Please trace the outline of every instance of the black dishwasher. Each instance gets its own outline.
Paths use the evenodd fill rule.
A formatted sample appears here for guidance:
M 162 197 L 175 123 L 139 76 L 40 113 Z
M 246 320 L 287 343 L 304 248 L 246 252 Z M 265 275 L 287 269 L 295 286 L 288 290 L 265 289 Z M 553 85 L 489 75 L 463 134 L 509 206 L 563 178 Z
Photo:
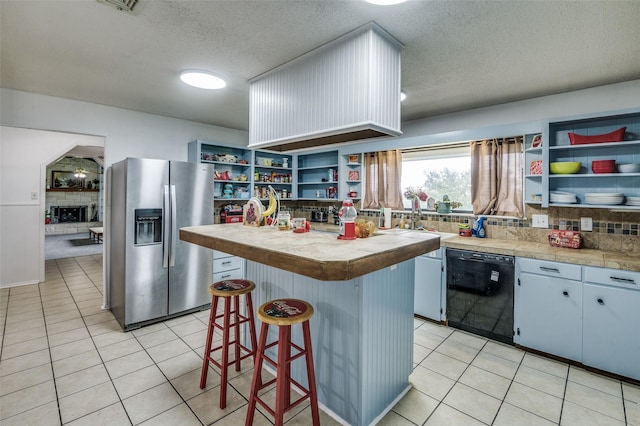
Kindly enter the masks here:
M 446 249 L 446 273 L 447 279 L 446 312 L 448 325 L 505 343 L 513 344 L 513 313 L 514 291 L 514 256 L 509 256 L 453 249 Z

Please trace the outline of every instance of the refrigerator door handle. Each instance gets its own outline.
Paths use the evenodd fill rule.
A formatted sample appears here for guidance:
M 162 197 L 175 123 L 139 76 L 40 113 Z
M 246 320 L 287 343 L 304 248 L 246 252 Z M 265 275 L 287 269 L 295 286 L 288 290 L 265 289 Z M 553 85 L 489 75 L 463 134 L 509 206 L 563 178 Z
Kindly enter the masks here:
M 173 267 L 175 265 L 176 249 L 178 235 L 177 224 L 177 212 L 176 193 L 176 189 L 175 185 L 171 185 L 170 187 L 171 193 L 171 230 L 171 247 L 169 255 L 169 267 Z
M 167 250 L 170 248 L 167 246 L 171 223 L 168 214 L 170 207 L 169 189 L 169 185 L 164 185 L 163 196 L 163 210 L 164 214 L 163 225 L 163 235 L 164 235 L 162 247 L 163 247 L 162 255 L 163 259 L 163 268 L 167 269 L 168 265 L 168 255 Z

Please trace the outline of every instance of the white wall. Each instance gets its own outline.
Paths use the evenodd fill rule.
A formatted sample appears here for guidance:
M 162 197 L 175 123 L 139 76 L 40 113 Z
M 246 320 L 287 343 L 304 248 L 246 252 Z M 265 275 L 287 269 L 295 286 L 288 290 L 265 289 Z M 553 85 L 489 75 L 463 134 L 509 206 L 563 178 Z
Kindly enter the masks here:
M 70 142 L 75 136 L 83 141 L 78 144 L 91 145 L 103 141 L 105 149 L 105 168 L 127 157 L 141 157 L 187 161 L 187 142 L 197 139 L 246 147 L 248 140 L 248 132 L 83 102 L 0 88 L 0 142 L 0 288 L 44 281 L 44 204 L 31 199 L 31 193 L 36 191 L 38 200 L 43 200 L 45 187 L 43 171 L 46 164 L 58 158 L 53 153 L 65 153 L 79 141 Z M 60 140 L 48 132 L 28 131 L 28 129 L 50 130 L 56 132 L 65 132 L 76 135 L 59 134 Z

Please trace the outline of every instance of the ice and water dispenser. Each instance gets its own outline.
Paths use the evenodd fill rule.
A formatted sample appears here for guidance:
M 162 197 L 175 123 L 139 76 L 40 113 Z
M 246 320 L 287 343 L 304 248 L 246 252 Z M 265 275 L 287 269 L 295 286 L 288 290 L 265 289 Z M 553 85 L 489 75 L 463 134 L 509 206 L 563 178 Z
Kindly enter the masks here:
M 135 209 L 135 238 L 134 245 L 145 245 L 162 243 L 162 226 L 163 214 L 162 209 Z

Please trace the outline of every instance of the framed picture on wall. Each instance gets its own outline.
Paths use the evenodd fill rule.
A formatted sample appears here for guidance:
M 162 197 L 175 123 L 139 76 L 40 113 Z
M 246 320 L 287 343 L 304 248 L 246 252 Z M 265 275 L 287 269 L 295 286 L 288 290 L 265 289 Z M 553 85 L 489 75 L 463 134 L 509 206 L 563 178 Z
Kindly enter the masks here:
M 77 189 L 85 189 L 85 181 L 89 178 L 78 178 L 74 176 L 74 172 L 70 171 L 51 171 L 51 187 L 60 189 L 64 188 Z

